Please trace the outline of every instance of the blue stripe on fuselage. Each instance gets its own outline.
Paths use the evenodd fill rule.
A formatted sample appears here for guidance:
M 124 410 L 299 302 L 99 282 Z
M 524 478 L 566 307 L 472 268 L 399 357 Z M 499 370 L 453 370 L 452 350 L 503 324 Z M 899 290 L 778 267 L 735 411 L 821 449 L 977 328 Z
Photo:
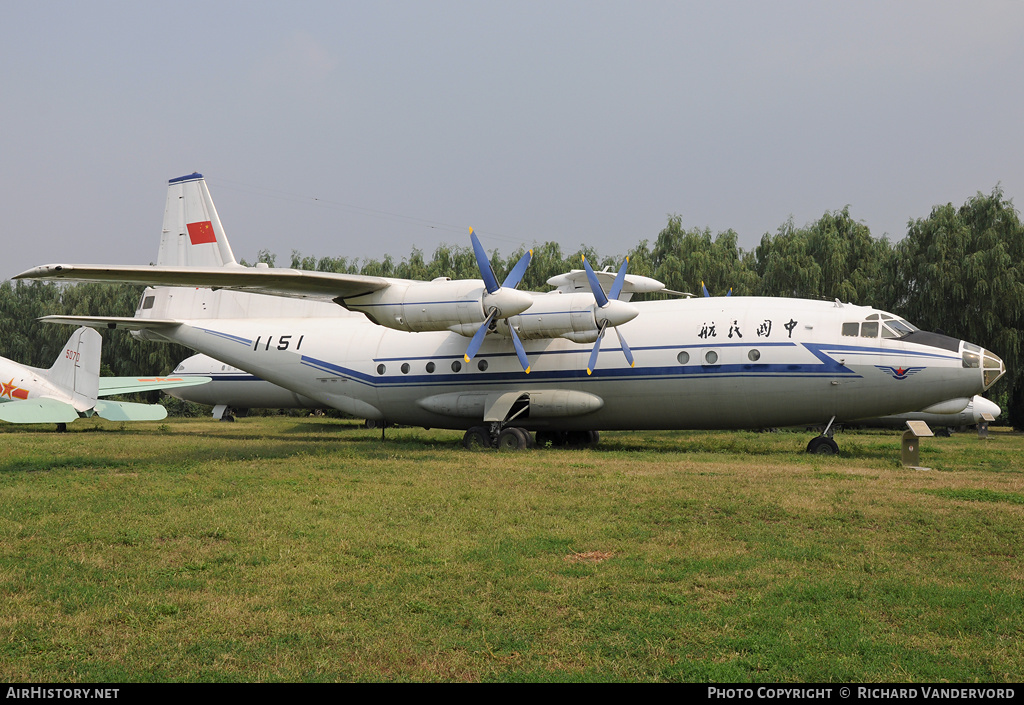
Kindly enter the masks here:
M 520 370 L 498 372 L 477 371 L 469 368 L 453 373 L 386 375 L 371 374 L 306 355 L 300 355 L 301 364 L 319 371 L 353 380 L 369 386 L 383 388 L 407 386 L 431 387 L 464 384 L 496 385 L 511 382 L 542 382 L 553 383 L 589 379 L 637 381 L 680 378 L 777 377 L 835 376 L 857 378 L 862 377 L 832 358 L 832 354 L 874 355 L 943 360 L 960 360 L 959 355 L 953 356 L 930 351 L 896 350 L 880 347 L 866 347 L 849 344 L 778 342 L 745 342 L 723 343 L 710 341 L 693 344 L 637 347 L 633 353 L 658 350 L 718 349 L 740 347 L 803 347 L 822 364 L 795 363 L 791 364 L 755 363 L 705 365 L 701 364 L 630 368 L 599 368 L 588 376 L 585 369 L 571 370 L 539 370 L 535 361 L 529 378 Z M 373 358 L 374 363 L 445 361 L 461 359 L 461 354 Z M 253 340 L 210 329 L 196 328 L 205 333 L 248 346 Z M 558 350 L 554 351 L 539 351 L 529 354 L 533 360 L 552 355 L 580 355 L 586 350 Z M 488 358 L 514 357 L 513 352 L 487 354 Z M 621 353 L 621 347 L 601 348 L 604 354 Z

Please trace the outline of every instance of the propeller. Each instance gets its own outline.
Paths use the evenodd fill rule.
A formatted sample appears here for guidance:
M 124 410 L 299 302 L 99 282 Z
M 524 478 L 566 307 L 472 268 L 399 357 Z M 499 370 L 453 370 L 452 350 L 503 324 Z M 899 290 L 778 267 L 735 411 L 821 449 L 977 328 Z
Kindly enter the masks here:
M 704 298 L 705 297 L 709 297 L 711 296 L 703 281 L 701 283 Z M 725 296 L 731 296 L 732 292 L 731 286 Z
M 617 327 L 638 316 L 638 308 L 617 299 L 624 285 L 629 258 L 627 257 L 616 276 L 608 294 L 606 295 L 593 269 L 583 255 L 582 259 L 589 283 L 596 302 L 595 317 L 599 327 L 598 336 L 588 362 L 587 369 L 588 376 L 595 370 L 602 339 L 608 326 L 615 329 L 627 361 L 632 368 L 635 364 L 631 350 Z
M 500 286 L 484 249 L 474 231 L 470 227 L 470 236 L 474 252 L 485 288 L 482 303 L 487 315 L 484 321 L 474 334 L 464 356 L 466 362 L 470 361 L 479 351 L 487 332 L 498 318 L 508 318 L 523 312 L 532 305 L 533 298 L 527 293 L 516 290 L 532 258 L 532 249 L 524 254 L 508 274 Z M 530 373 L 530 365 L 522 344 L 512 325 L 508 326 L 518 358 L 526 374 Z

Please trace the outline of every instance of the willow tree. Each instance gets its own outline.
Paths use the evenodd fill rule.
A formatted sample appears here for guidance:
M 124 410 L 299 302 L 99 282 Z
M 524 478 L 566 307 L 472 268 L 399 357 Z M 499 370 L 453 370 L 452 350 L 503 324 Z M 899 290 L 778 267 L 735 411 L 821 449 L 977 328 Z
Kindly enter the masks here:
M 713 236 L 709 228 L 683 229 L 679 215 L 672 215 L 648 253 L 645 242 L 635 252 L 639 266 L 633 271 L 651 276 L 665 284 L 666 288 L 677 291 L 686 291 L 700 296 L 702 282 L 712 295 L 725 295 L 731 288 L 736 295 L 752 294 L 756 285 L 756 277 L 750 270 L 738 246 L 738 236 L 732 229 Z
M 803 228 L 796 228 L 791 219 L 781 226 L 775 236 L 765 235 L 754 253 L 754 268 L 759 277 L 759 293 L 763 295 L 826 299 L 838 299 L 842 301 L 885 308 L 891 299 L 891 292 L 887 286 L 893 255 L 891 246 L 886 239 L 874 240 L 867 225 L 852 220 L 847 206 L 840 210 L 825 212 L 822 217 Z
M 1001 357 L 1008 368 L 1007 374 L 994 391 L 1015 428 L 1024 429 L 1024 376 L 1020 371 L 1024 346 L 1024 229 L 1017 211 L 998 186 L 988 195 L 979 193 L 958 208 L 950 204 L 934 207 L 928 218 L 912 221 L 905 239 L 896 245 L 893 309 L 921 327 L 938 330 L 983 346 Z

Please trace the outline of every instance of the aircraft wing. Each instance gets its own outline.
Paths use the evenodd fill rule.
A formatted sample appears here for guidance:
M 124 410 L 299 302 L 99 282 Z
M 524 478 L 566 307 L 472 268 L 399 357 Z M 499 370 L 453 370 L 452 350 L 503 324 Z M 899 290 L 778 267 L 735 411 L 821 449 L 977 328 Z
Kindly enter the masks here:
M 24 401 L 0 403 L 0 421 L 12 423 L 69 423 L 79 419 L 79 414 L 70 404 L 53 399 L 43 398 L 39 398 Z
M 360 275 L 307 271 L 294 269 L 234 266 L 210 267 L 83 265 L 50 264 L 34 268 L 16 275 L 13 279 L 37 279 L 91 282 L 116 282 L 160 286 L 177 286 L 225 289 L 292 297 L 317 299 L 330 301 L 362 295 L 386 288 L 392 283 L 386 278 Z
M 169 376 L 171 377 L 149 376 L 147 377 L 100 377 L 98 396 L 108 396 L 120 394 L 125 394 L 162 389 L 191 386 L 206 383 L 212 381 L 211 377 L 203 376 L 189 377 Z

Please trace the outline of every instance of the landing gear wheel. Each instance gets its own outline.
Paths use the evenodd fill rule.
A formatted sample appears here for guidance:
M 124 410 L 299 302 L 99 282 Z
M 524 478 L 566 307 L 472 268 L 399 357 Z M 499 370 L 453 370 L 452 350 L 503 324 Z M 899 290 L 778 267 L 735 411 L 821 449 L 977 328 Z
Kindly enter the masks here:
M 838 454 L 838 445 L 833 439 L 826 436 L 818 436 L 810 440 L 805 451 L 812 454 L 827 455 L 834 455 Z
M 484 427 L 479 426 L 471 428 L 466 432 L 462 441 L 464 448 L 473 451 L 477 451 L 489 449 L 493 447 L 489 431 Z
M 507 427 L 498 434 L 497 445 L 498 449 L 503 451 L 520 450 L 527 449 L 530 445 L 530 436 L 528 432 L 521 428 L 517 427 Z
M 537 431 L 536 436 L 536 445 L 539 447 L 544 448 L 550 445 L 553 447 L 558 447 L 562 442 L 561 434 L 557 431 Z

